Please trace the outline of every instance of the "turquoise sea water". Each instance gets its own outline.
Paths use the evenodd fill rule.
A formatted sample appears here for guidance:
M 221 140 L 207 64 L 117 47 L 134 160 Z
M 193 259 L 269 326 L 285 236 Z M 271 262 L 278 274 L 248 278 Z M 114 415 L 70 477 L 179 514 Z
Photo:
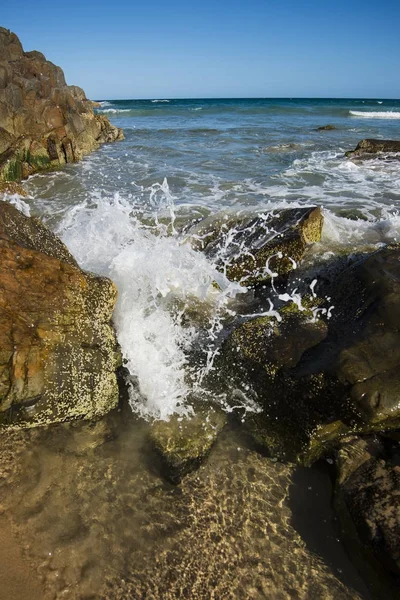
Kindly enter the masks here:
M 179 206 L 186 203 L 215 208 L 244 204 L 253 206 L 279 200 L 322 203 L 335 209 L 362 204 L 371 209 L 379 209 L 381 203 L 387 206 L 399 200 L 398 175 L 382 164 L 355 168 L 343 156 L 344 151 L 353 148 L 361 138 L 382 138 L 395 139 L 400 137 L 400 100 L 272 99 L 168 100 L 102 102 L 100 110 L 125 131 L 127 154 L 122 156 L 121 147 L 113 148 L 112 156 L 119 158 L 119 184 L 130 189 L 131 181 L 120 171 L 130 171 L 136 184 L 146 186 L 167 177 L 169 188 Z M 317 127 L 332 124 L 337 129 L 330 131 L 316 131 Z M 109 148 L 104 148 L 102 153 L 109 156 Z

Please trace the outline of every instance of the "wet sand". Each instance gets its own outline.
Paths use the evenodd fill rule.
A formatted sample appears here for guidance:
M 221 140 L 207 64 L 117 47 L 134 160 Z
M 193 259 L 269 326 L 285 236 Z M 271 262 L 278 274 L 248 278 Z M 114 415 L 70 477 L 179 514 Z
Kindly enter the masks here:
M 44 600 L 44 591 L 41 586 L 38 575 L 34 571 L 22 554 L 21 548 L 12 531 L 11 525 L 6 517 L 0 515 L 0 600 Z
M 212 600 L 312 600 L 368 600 L 370 596 L 336 536 L 325 474 L 272 461 L 247 446 L 240 432 L 229 428 L 222 433 L 209 457 L 197 472 L 187 475 L 179 486 L 173 486 L 164 479 L 147 440 L 147 425 L 127 414 L 115 412 L 98 423 L 76 423 L 2 435 L 0 457 L 0 500 L 13 521 L 29 560 L 40 573 L 46 596 L 31 581 L 30 571 L 17 552 L 15 561 L 4 556 L 5 565 L 15 562 L 16 574 L 8 573 L 8 588 L 14 591 L 3 600 L 32 600 L 48 598 L 52 600 Z

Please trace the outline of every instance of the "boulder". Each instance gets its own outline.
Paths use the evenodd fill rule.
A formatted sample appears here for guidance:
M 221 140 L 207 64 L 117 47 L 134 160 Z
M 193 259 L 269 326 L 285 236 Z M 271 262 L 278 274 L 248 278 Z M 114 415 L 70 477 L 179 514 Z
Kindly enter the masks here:
M 228 278 L 247 286 L 268 281 L 273 277 L 287 275 L 302 258 L 309 244 L 320 241 L 323 222 L 322 213 L 320 207 L 307 207 L 305 208 L 284 209 L 277 212 L 262 214 L 255 217 L 246 215 L 215 216 L 202 220 L 189 230 L 188 239 L 196 249 L 202 250 Z
M 123 139 L 122 130 L 112 126 L 106 116 L 94 114 L 93 103 L 86 99 L 84 91 L 76 86 L 67 86 L 62 69 L 49 61 L 38 51 L 24 52 L 17 36 L 5 28 L 0 28 L 0 180 L 19 180 L 35 172 L 79 160 L 86 154 L 99 147 L 102 143 Z
M 225 377 L 237 378 L 255 391 L 263 411 L 247 420 L 247 425 L 256 441 L 278 457 L 311 464 L 342 437 L 350 432 L 368 433 L 398 429 L 400 423 L 400 247 L 385 248 L 359 260 L 335 277 L 333 281 L 321 287 L 322 296 L 329 295 L 330 301 L 325 306 L 325 317 L 315 321 L 315 309 L 300 311 L 294 303 L 280 310 L 280 323 L 272 316 L 254 318 L 237 327 L 223 345 L 221 362 Z M 328 304 L 335 306 L 328 320 Z M 318 306 L 317 298 L 311 298 L 309 303 Z
M 338 129 L 333 125 L 331 124 L 326 124 L 328 125 L 321 126 L 316 129 L 316 131 L 329 131 Z
M 390 155 L 396 153 L 400 153 L 400 141 L 390 140 L 365 139 L 360 141 L 354 150 L 348 151 L 344 154 L 349 158 L 375 158 L 381 156 Z
M 399 458 L 381 439 L 374 437 L 361 438 L 353 436 L 342 441 L 336 453 L 337 477 L 335 492 L 335 506 L 339 516 L 344 539 L 354 560 L 358 562 L 377 598 L 396 598 L 400 583 L 400 471 Z M 367 563 L 373 570 L 366 568 L 361 562 Z
M 209 453 L 219 434 L 227 422 L 227 415 L 217 407 L 211 406 L 196 406 L 195 414 L 185 416 L 172 415 L 168 421 L 156 421 L 152 423 L 150 433 L 150 442 L 160 457 L 164 468 L 162 473 L 173 483 L 179 483 L 186 474 L 197 468 Z
M 103 415 L 118 403 L 118 390 L 115 372 L 119 358 L 117 343 L 110 321 L 117 294 L 114 284 L 109 280 L 81 270 L 62 242 L 37 220 L 25 216 L 7 202 L 0 202 L 0 422 L 3 427 L 27 427 L 79 418 L 93 418 Z

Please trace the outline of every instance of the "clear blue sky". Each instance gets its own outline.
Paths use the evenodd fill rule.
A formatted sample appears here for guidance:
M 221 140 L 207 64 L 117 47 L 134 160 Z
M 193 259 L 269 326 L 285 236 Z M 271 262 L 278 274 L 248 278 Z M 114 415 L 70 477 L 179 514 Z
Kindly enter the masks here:
M 259 97 L 351 97 L 400 98 L 400 0 L 363 1 L 355 0 L 199 0 L 149 0 L 142 2 L 125 0 L 90 0 L 59 2 L 44 0 L 0 0 L 0 24 L 18 34 L 25 50 L 39 49 L 52 61 L 63 68 L 68 83 L 80 85 L 90 98 Z

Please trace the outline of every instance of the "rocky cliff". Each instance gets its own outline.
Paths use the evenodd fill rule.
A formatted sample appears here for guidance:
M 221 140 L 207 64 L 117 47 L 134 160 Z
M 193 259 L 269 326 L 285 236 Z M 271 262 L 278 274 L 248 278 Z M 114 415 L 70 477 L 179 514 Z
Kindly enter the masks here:
M 77 161 L 103 143 L 123 139 L 122 130 L 112 126 L 106 116 L 94 114 L 93 103 L 87 99 L 83 90 L 76 86 L 68 86 L 61 68 L 48 61 L 42 53 L 35 51 L 25 52 L 17 36 L 5 28 L 0 27 L 0 180 L 19 180 L 39 170 L 56 167 L 63 164 Z

